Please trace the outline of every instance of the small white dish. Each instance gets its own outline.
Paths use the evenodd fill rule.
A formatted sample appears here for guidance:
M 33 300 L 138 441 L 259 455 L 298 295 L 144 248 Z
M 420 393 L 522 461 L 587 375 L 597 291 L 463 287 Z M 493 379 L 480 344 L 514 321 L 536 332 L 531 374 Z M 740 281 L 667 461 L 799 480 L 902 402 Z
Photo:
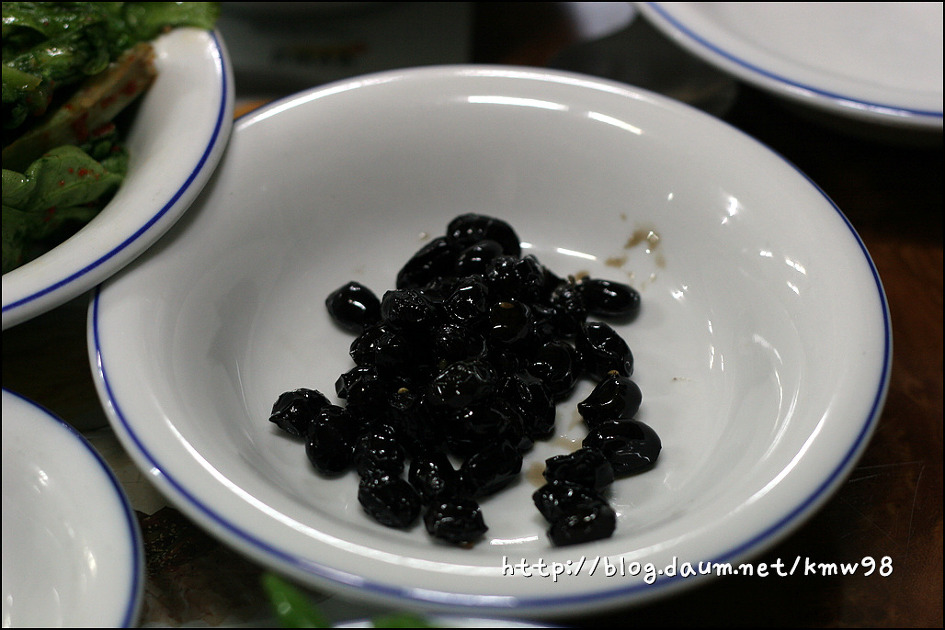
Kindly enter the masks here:
M 130 155 L 129 171 L 119 190 L 102 211 L 77 233 L 42 256 L 2 275 L 2 326 L 4 330 L 62 304 L 92 288 L 139 255 L 169 229 L 193 201 L 217 165 L 231 131 L 234 99 L 232 72 L 225 45 L 218 33 L 194 28 L 178 28 L 155 40 L 157 78 L 140 103 L 126 142 Z
M 920 131 L 943 131 L 943 5 L 939 2 L 833 3 L 780 2 L 746 3 L 647 2 L 638 4 L 642 14 L 666 35 L 696 56 L 753 85 L 794 102 L 862 122 Z
M 684 574 L 683 563 L 742 563 L 791 532 L 832 494 L 865 448 L 885 400 L 891 357 L 889 314 L 880 280 L 860 239 L 840 211 L 804 175 L 755 140 L 687 105 L 626 85 L 571 73 L 509 67 L 449 66 L 386 72 L 326 85 L 269 105 L 239 120 L 215 179 L 168 237 L 100 288 L 89 307 L 89 349 L 97 388 L 110 422 L 132 459 L 182 511 L 235 549 L 304 583 L 361 601 L 476 617 L 544 617 L 632 605 L 702 581 Z M 614 537 L 591 544 L 554 549 L 531 499 L 536 469 L 549 457 L 575 448 L 584 435 L 574 407 L 591 389 L 588 382 L 558 409 L 558 435 L 527 454 L 522 481 L 482 504 L 488 535 L 470 550 L 433 543 L 421 525 L 406 532 L 385 528 L 362 514 L 355 475 L 326 481 L 311 470 L 300 443 L 283 435 L 267 419 L 278 394 L 299 387 L 316 388 L 333 397 L 336 378 L 351 367 L 350 336 L 332 324 L 324 308 L 327 293 L 354 279 L 382 294 L 412 254 L 464 211 L 507 219 L 525 243 L 523 247 L 560 276 L 583 273 L 633 283 L 642 293 L 643 309 L 636 322 L 618 327 L 636 356 L 635 378 L 645 394 L 641 417 L 661 435 L 664 450 L 656 469 L 613 486 L 618 523 Z M 656 573 L 675 566 L 676 576 Z
M 92 446 L 70 426 L 33 403 L 5 389 L 2 393 L 2 486 L 2 556 L 2 627 L 130 627 L 137 623 L 144 583 L 144 551 L 138 523 L 116 478 Z

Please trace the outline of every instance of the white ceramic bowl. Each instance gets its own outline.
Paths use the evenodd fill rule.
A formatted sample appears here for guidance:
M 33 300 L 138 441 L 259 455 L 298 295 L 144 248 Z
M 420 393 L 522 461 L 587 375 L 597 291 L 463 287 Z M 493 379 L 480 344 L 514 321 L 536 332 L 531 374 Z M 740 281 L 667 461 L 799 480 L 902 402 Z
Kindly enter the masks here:
M 114 197 L 97 216 L 73 236 L 40 257 L 2 276 L 2 326 L 3 330 L 60 305 L 90 289 L 135 258 L 168 230 L 191 204 L 218 163 L 231 131 L 234 99 L 232 72 L 226 50 L 219 33 L 193 28 L 179 28 L 155 40 L 157 78 L 140 103 L 126 142 L 130 153 L 129 173 Z
M 670 38 L 693 54 L 747 82 L 796 103 L 863 122 L 906 130 L 939 132 L 943 129 L 943 3 L 915 2 L 860 3 L 856 2 L 668 3 L 638 3 L 643 15 Z
M 226 157 L 196 204 L 164 240 L 100 288 L 90 307 L 89 340 L 97 387 L 113 427 L 132 457 L 172 501 L 209 531 L 261 563 L 318 587 L 390 605 L 481 616 L 544 616 L 633 604 L 699 581 L 679 575 L 655 577 L 656 570 L 686 562 L 740 562 L 781 539 L 820 506 L 843 480 L 867 443 L 884 402 L 892 353 L 889 320 L 882 284 L 863 245 L 843 215 L 803 174 L 749 137 L 687 106 L 634 88 L 575 74 L 505 67 L 447 66 L 380 73 L 327 85 L 269 105 L 237 121 Z M 396 272 L 410 255 L 463 211 L 507 219 L 539 260 L 561 276 L 580 273 L 634 283 L 644 298 L 640 319 L 619 329 L 636 354 L 636 378 L 646 396 L 641 415 L 662 437 L 663 452 L 656 469 L 616 484 L 612 500 L 620 519 L 612 539 L 556 550 L 545 536 L 546 526 L 529 499 L 536 486 L 527 478 L 482 505 L 490 532 L 473 550 L 435 545 L 421 527 L 402 532 L 377 525 L 361 513 L 354 476 L 326 482 L 309 469 L 301 444 L 281 434 L 267 419 L 280 392 L 310 386 L 331 395 L 336 378 L 350 367 L 349 336 L 331 324 L 323 303 L 328 292 L 353 279 L 380 293 L 394 286 Z M 558 409 L 559 437 L 538 444 L 525 461 L 527 473 L 550 456 L 570 450 L 583 437 L 574 406 L 590 390 L 587 384 Z M 523 560 L 573 574 L 525 577 L 514 565 Z M 608 566 L 632 571 L 640 562 L 639 575 L 608 576 Z
M 2 393 L 3 434 L 2 627 L 128 627 L 136 624 L 144 585 L 144 551 L 137 521 L 116 478 L 92 446 L 69 425 L 27 400 L 5 389 Z

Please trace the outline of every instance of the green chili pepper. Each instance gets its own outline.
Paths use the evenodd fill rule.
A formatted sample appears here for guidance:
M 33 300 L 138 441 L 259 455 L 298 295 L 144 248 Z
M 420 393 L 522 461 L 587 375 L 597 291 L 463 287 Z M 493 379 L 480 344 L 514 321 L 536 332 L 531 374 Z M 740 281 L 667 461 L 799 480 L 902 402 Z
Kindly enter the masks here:
M 331 625 L 316 605 L 301 591 L 277 575 L 267 572 L 262 575 L 262 584 L 269 597 L 276 615 L 283 627 L 292 628 L 313 628 L 330 627 Z

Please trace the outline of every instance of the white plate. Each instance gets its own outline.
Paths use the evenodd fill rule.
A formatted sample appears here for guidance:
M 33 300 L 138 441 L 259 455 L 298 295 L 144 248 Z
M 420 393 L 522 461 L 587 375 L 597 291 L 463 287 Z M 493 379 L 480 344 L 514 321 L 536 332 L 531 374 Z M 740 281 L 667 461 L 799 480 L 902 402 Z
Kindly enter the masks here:
M 90 289 L 135 258 L 168 230 L 193 201 L 218 163 L 232 127 L 233 98 L 232 72 L 224 44 L 218 33 L 192 28 L 179 28 L 155 40 L 157 79 L 141 101 L 126 143 L 131 156 L 127 177 L 108 205 L 78 233 L 40 257 L 2 276 L 2 326 L 3 330 L 56 307 Z
M 93 447 L 71 427 L 33 403 L 5 389 L 2 393 L 3 440 L 2 615 L 3 627 L 127 627 L 136 624 L 144 585 L 144 554 L 138 523 L 115 477 Z
M 550 615 L 633 604 L 699 581 L 678 576 L 647 583 L 648 574 L 607 577 L 607 567 L 741 561 L 787 535 L 829 497 L 865 447 L 884 402 L 892 354 L 888 312 L 880 280 L 859 238 L 838 209 L 803 175 L 754 140 L 691 107 L 629 86 L 568 73 L 504 67 L 451 66 L 380 73 L 329 85 L 270 105 L 238 121 L 223 164 L 192 210 L 155 249 L 102 286 L 90 306 L 89 344 L 97 388 L 112 425 L 133 459 L 183 511 L 218 537 L 267 566 L 348 597 L 475 616 Z M 640 319 L 619 329 L 636 353 L 636 376 L 645 396 L 641 416 L 659 432 L 665 449 L 655 470 L 617 484 L 612 500 L 620 516 L 616 535 L 597 544 L 552 549 L 531 499 L 533 475 L 482 505 L 490 532 L 473 550 L 434 545 L 421 527 L 405 532 L 385 528 L 364 517 L 356 499 L 356 478 L 323 481 L 310 470 L 301 445 L 274 429 L 267 417 L 279 393 L 305 385 L 333 395 L 336 377 L 351 367 L 348 336 L 330 323 L 323 302 L 329 292 L 353 278 L 380 292 L 393 287 L 396 272 L 409 256 L 460 212 L 482 212 L 507 219 L 539 260 L 561 276 L 581 271 L 638 285 L 645 303 Z M 583 438 L 573 407 L 590 390 L 588 383 L 558 410 L 559 437 L 538 445 L 525 461 L 526 472 Z M 524 559 L 581 575 L 527 578 L 513 566 Z
M 922 130 L 941 131 L 943 126 L 943 8 L 942 2 L 837 3 L 638 3 L 643 15 L 668 36 L 695 55 L 752 84 L 786 98 L 839 115 L 866 122 Z

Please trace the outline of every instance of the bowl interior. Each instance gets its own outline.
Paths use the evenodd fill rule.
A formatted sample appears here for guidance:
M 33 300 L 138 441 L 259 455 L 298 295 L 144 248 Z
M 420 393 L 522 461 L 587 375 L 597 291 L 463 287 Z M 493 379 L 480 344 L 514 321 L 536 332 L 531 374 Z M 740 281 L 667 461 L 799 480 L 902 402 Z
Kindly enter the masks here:
M 733 561 L 777 539 L 828 495 L 864 445 L 883 399 L 889 348 L 882 289 L 863 247 L 840 213 L 804 176 L 752 140 L 691 109 L 633 89 L 564 73 L 464 68 L 388 73 L 323 88 L 277 103 L 238 122 L 224 163 L 194 208 L 147 256 L 105 286 L 93 305 L 91 333 L 103 392 L 116 426 L 140 464 L 160 469 L 163 488 L 210 528 L 252 555 L 315 581 L 361 587 L 360 594 L 424 599 L 423 589 L 551 606 L 628 596 L 639 584 L 575 578 L 552 598 L 541 581 L 497 581 L 504 557 L 571 560 L 593 554 L 659 563 L 680 559 Z M 558 435 L 528 453 L 520 482 L 482 503 L 489 533 L 472 551 L 435 544 L 419 526 L 407 531 L 387 529 L 366 518 L 356 499 L 356 476 L 326 481 L 308 466 L 301 443 L 281 434 L 267 419 L 277 395 L 292 388 L 312 387 L 334 398 L 334 380 L 353 365 L 347 350 L 353 337 L 332 324 L 323 305 L 328 292 L 354 279 L 383 294 L 407 258 L 465 211 L 499 216 L 516 228 L 525 249 L 560 276 L 586 274 L 630 283 L 641 291 L 644 306 L 636 322 L 615 326 L 633 349 L 644 402 L 639 416 L 662 437 L 663 453 L 655 470 L 616 483 L 610 501 L 620 516 L 614 537 L 582 549 L 552 549 L 531 499 L 545 458 L 577 448 L 585 433 L 575 406 L 592 388 L 587 381 L 558 410 Z
M 3 619 L 4 627 L 117 627 L 136 623 L 143 590 L 143 548 L 137 521 L 116 479 L 91 445 L 65 423 L 34 404 L 4 389 L 2 393 L 3 419 Z

